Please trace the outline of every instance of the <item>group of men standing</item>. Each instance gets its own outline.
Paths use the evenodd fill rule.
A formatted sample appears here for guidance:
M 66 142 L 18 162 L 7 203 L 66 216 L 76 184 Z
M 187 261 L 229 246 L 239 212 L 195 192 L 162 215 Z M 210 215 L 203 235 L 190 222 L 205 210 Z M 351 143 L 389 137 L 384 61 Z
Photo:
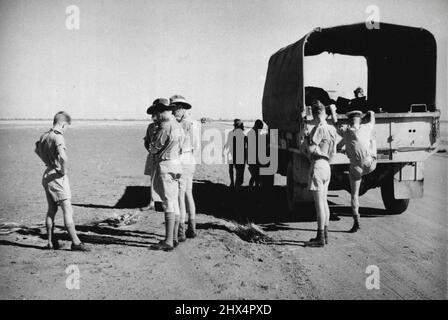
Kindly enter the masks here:
M 188 113 L 192 106 L 183 96 L 175 95 L 169 99 L 163 98 L 156 99 L 146 112 L 152 116 L 153 121 L 148 127 L 144 141 L 144 145 L 148 152 L 145 168 L 145 174 L 151 176 L 151 203 L 158 199 L 162 202 L 165 216 L 165 239 L 151 247 L 157 250 L 172 251 L 180 242 L 184 242 L 188 238 L 196 238 L 195 207 L 193 195 L 193 177 L 195 169 L 195 161 L 193 153 L 196 143 L 195 135 L 193 131 L 193 122 L 188 118 Z M 188 212 L 188 228 L 184 227 Z
M 234 119 L 233 125 L 234 129 L 228 133 L 226 143 L 224 146 L 223 154 L 229 164 L 229 169 L 230 187 L 237 189 L 243 185 L 245 168 L 247 163 L 251 178 L 250 176 L 249 186 L 259 187 L 261 183 L 260 168 L 262 165 L 259 158 L 259 142 L 264 125 L 262 120 L 257 119 L 254 123 L 253 127 L 245 134 L 244 130 L 245 130 L 243 121 L 239 119 Z
M 189 111 L 192 107 L 183 96 L 175 95 L 169 99 L 163 98 L 156 99 L 146 112 L 152 116 L 153 122 L 149 124 L 144 140 L 144 145 L 148 153 L 144 174 L 151 176 L 151 185 L 150 206 L 154 205 L 154 200 L 162 201 L 165 217 L 165 239 L 152 246 L 156 250 L 170 251 L 189 238 L 196 238 L 196 225 L 195 220 L 196 210 L 193 195 L 193 177 L 196 165 L 193 152 L 198 146 L 193 121 L 189 119 Z M 330 162 L 336 151 L 337 134 L 341 136 L 346 147 L 346 153 L 350 161 L 349 174 L 354 223 L 350 232 L 355 232 L 360 228 L 359 219 L 359 191 L 362 177 L 376 169 L 376 147 L 373 135 L 375 120 L 373 111 L 368 111 L 368 122 L 361 124 L 363 113 L 359 111 L 348 112 L 349 125 L 345 128 L 339 125 L 335 105 L 326 106 L 320 101 L 315 99 L 312 103 L 312 111 L 315 125 L 311 132 L 305 134 L 303 150 L 311 162 L 309 174 L 309 188 L 313 193 L 317 215 L 317 236 L 306 243 L 310 246 L 321 247 L 328 243 L 328 229 L 330 214 L 327 199 L 331 173 Z M 48 238 L 47 249 L 58 249 L 60 245 L 54 237 L 54 219 L 59 205 L 62 209 L 65 226 L 72 241 L 71 250 L 76 251 L 90 251 L 81 241 L 76 233 L 71 202 L 71 195 L 66 166 L 67 158 L 65 141 L 63 135 L 67 127 L 71 122 L 71 117 L 65 112 L 61 111 L 55 115 L 52 129 L 44 133 L 36 143 L 35 151 L 46 166 L 42 181 L 48 204 L 46 223 Z M 229 166 L 231 185 L 237 188 L 242 185 L 247 155 L 248 136 L 255 136 L 253 143 L 257 155 L 258 140 L 263 124 L 260 119 L 255 122 L 252 135 L 245 136 L 243 122 L 237 119 L 234 123 L 234 129 L 229 136 L 226 146 L 233 159 Z M 252 176 L 250 185 L 258 185 L 260 178 L 260 164 L 258 160 L 248 166 Z M 242 155 L 236 147 L 236 132 L 243 136 L 244 145 Z M 331 110 L 333 125 L 327 123 L 327 106 Z M 236 168 L 236 182 L 233 178 L 233 168 Z
M 328 243 L 328 229 L 330 214 L 327 198 L 331 174 L 330 162 L 336 151 L 337 135 L 341 136 L 346 149 L 346 154 L 350 161 L 349 170 L 349 176 L 351 191 L 351 203 L 354 223 L 349 232 L 355 232 L 360 229 L 359 216 L 359 190 L 363 176 L 375 170 L 376 166 L 376 147 L 373 132 L 375 122 L 374 111 L 368 111 L 368 121 L 362 125 L 363 112 L 356 110 L 346 113 L 350 124 L 346 128 L 339 124 L 335 105 L 329 105 L 334 125 L 327 124 L 327 108 L 320 100 L 314 100 L 311 107 L 315 126 L 311 131 L 305 135 L 303 149 L 311 163 L 308 185 L 313 194 L 317 215 L 317 236 L 309 240 L 306 245 L 314 247 L 322 247 Z

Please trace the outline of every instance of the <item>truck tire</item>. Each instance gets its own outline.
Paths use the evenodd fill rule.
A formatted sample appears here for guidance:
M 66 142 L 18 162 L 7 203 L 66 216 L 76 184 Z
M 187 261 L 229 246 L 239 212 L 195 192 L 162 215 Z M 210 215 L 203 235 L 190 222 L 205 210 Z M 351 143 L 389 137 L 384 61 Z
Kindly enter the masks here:
M 400 214 L 407 210 L 409 203 L 410 199 L 394 199 L 393 177 L 381 186 L 381 194 L 384 205 L 386 209 L 386 214 Z

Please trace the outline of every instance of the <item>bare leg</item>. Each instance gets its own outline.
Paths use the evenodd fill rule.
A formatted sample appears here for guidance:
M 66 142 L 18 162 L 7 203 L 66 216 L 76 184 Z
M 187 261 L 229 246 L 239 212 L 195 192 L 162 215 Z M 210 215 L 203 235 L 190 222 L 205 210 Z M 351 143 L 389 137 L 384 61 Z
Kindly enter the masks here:
M 48 239 L 48 247 L 53 247 L 54 235 L 54 219 L 58 209 L 57 204 L 51 199 L 47 198 L 48 204 L 48 209 L 46 219 L 46 227 Z
M 357 179 L 351 175 L 350 175 L 351 197 L 351 204 L 354 222 L 353 227 L 348 231 L 351 232 L 355 232 L 360 228 L 359 223 L 359 217 L 360 219 L 359 210 L 359 192 L 360 186 L 362 179 Z
M 187 209 L 188 213 L 189 220 L 193 220 L 195 219 L 196 211 L 195 203 L 193 195 L 192 190 L 187 190 L 186 195 L 186 200 L 188 211 Z
M 325 244 L 325 233 L 326 213 L 325 200 L 326 202 L 325 194 L 325 190 L 320 190 L 318 191 L 313 191 L 313 194 L 315 205 L 317 216 L 317 226 L 318 224 L 317 236 L 306 243 L 307 246 L 319 247 L 323 247 Z
M 186 215 L 186 193 L 185 189 L 181 187 L 179 190 L 179 205 L 180 217 L 179 219 L 180 223 L 185 223 Z
M 325 217 L 325 227 L 328 227 L 329 225 L 330 212 L 328 202 L 328 193 L 329 181 L 325 186 L 324 195 L 324 199 Z
M 188 227 L 186 236 L 189 238 L 193 238 L 196 237 L 196 224 L 195 220 L 196 212 L 196 208 L 194 199 L 193 194 L 193 177 L 191 177 L 188 181 L 186 192 L 186 200 L 188 216 Z
M 65 226 L 73 244 L 78 245 L 81 243 L 77 235 L 73 218 L 73 211 L 71 203 L 72 202 L 68 199 L 67 199 L 60 202 L 60 205 L 62 209 L 63 213 L 64 222 Z
M 165 212 L 165 243 L 170 246 L 172 247 L 173 246 L 175 222 L 175 216 L 174 212 Z
M 328 244 L 328 229 L 330 218 L 330 212 L 328 202 L 328 193 L 329 181 L 325 184 L 324 197 L 325 216 L 325 220 L 324 233 L 325 243 Z
M 178 237 L 180 221 L 180 210 L 179 201 L 176 201 L 174 204 L 174 221 L 173 240 L 173 245 L 175 242 L 177 246 L 178 241 L 179 243 Z
M 351 196 L 351 204 L 353 216 L 354 220 L 357 221 L 359 220 L 359 193 L 361 181 L 361 179 L 355 179 L 351 174 L 350 176 Z
M 324 190 L 321 190 L 317 191 L 313 191 L 313 195 L 317 214 L 317 219 L 318 229 L 319 231 L 323 231 L 326 223 L 326 206 L 329 204 L 325 204 L 326 200 L 325 196 L 325 192 Z

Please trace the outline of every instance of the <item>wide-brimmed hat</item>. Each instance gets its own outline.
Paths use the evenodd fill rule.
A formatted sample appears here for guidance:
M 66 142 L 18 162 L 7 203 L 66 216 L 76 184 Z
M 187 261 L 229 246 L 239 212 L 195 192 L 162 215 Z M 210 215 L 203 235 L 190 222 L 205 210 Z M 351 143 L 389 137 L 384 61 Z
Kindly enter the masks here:
M 149 114 L 153 114 L 157 112 L 162 112 L 168 110 L 172 110 L 173 108 L 174 107 L 170 106 L 170 101 L 166 98 L 159 98 L 155 100 L 154 100 L 153 104 L 147 109 L 147 113 Z
M 179 95 L 173 95 L 170 99 L 170 104 L 175 106 L 180 107 L 184 109 L 190 109 L 192 108 L 191 104 L 187 102 L 187 101 L 183 96 Z
M 347 112 L 346 115 L 349 118 L 358 117 L 362 118 L 363 116 L 363 112 L 358 110 L 354 110 L 354 111 Z

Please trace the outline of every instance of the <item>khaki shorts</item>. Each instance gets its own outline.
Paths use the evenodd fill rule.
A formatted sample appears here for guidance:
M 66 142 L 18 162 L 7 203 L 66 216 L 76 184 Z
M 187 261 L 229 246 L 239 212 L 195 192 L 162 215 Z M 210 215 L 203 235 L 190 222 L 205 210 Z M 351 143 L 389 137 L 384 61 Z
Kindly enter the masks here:
M 179 180 L 181 176 L 180 172 L 181 170 L 180 163 L 175 161 L 167 160 L 157 164 L 155 175 L 153 179 L 153 192 L 155 192 L 157 196 L 159 196 L 162 201 L 165 212 L 174 212 L 176 215 L 179 214 L 179 205 L 178 201 L 179 187 Z
M 191 191 L 193 188 L 193 176 L 191 175 L 184 175 L 183 172 L 179 180 L 179 189 L 182 191 Z
M 182 176 L 189 176 L 193 177 L 196 167 L 196 161 L 192 153 L 190 152 L 186 152 L 188 153 L 182 153 L 180 157 L 180 159 L 182 170 Z
M 309 186 L 309 190 L 313 191 L 317 191 L 326 190 L 329 184 L 331 176 L 331 169 L 328 161 L 323 159 L 319 159 L 311 163 L 308 185 Z
M 349 171 L 350 176 L 356 180 L 360 180 L 363 176 L 368 174 L 372 172 L 376 169 L 376 165 L 377 163 L 376 158 L 372 157 L 368 157 L 357 164 L 350 164 Z
M 52 201 L 58 203 L 62 201 L 71 199 L 71 191 L 69 183 L 69 179 L 67 175 L 62 175 L 54 170 L 49 170 L 45 171 L 43 177 L 42 182 L 48 201 Z

